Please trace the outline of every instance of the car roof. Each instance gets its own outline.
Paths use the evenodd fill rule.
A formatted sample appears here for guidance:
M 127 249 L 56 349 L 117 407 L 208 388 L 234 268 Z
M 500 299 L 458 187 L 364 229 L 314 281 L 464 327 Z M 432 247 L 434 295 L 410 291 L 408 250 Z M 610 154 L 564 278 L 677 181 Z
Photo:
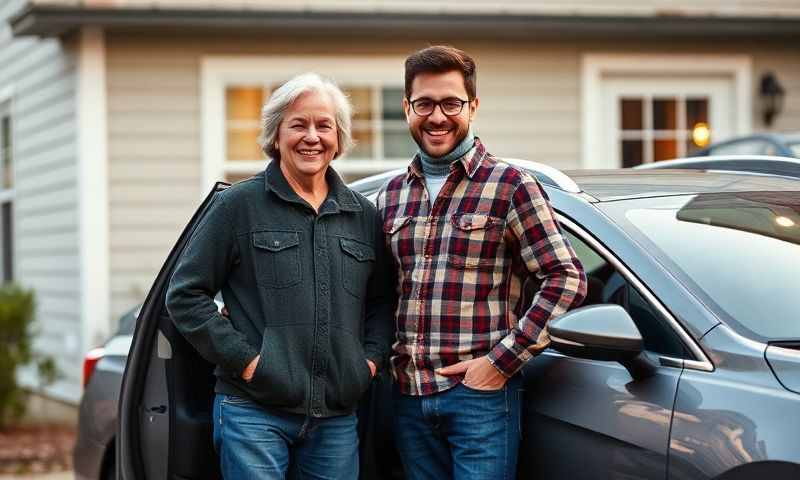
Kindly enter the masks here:
M 587 194 L 595 201 L 605 201 L 687 194 L 756 191 L 800 191 L 800 179 L 771 175 L 752 173 L 698 170 L 662 169 L 641 169 L 579 170 L 558 171 L 548 166 L 545 173 L 537 169 L 543 164 L 514 160 L 513 165 L 535 174 L 546 190 L 556 189 L 573 194 Z M 355 190 L 367 195 L 372 194 L 390 179 L 405 170 L 399 169 L 368 177 L 354 182 L 348 185 Z M 559 172 L 556 176 L 553 171 Z
M 686 194 L 756 191 L 800 191 L 800 180 L 779 176 L 742 173 L 674 169 L 654 170 L 640 170 L 618 169 L 616 170 L 573 170 L 564 172 L 586 193 L 600 201 L 604 201 Z

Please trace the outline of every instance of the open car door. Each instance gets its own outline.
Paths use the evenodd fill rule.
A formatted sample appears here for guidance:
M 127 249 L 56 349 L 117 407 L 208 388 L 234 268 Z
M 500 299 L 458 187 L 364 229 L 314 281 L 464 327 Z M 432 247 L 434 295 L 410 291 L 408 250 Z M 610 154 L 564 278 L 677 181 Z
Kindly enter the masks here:
M 169 479 L 214 480 L 221 478 L 218 459 L 213 447 L 212 403 L 214 398 L 214 366 L 202 358 L 174 327 L 165 306 L 166 293 L 171 276 L 186 245 L 218 193 L 230 185 L 221 182 L 216 184 L 191 219 L 164 263 L 149 292 L 139 315 L 121 387 L 118 416 L 119 422 L 117 449 L 117 478 L 121 480 L 165 480 Z

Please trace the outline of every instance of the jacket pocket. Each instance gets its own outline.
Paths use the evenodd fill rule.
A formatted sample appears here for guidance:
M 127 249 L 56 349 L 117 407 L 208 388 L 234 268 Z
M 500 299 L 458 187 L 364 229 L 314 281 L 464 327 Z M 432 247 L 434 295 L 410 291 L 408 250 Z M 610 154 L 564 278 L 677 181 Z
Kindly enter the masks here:
M 253 258 L 256 276 L 256 283 L 261 286 L 269 288 L 285 288 L 301 283 L 300 244 L 299 232 L 294 231 L 252 231 Z
M 273 338 L 269 331 L 265 333 L 260 352 L 260 358 L 250 382 L 246 384 L 254 399 L 258 400 L 261 404 L 290 408 L 297 406 L 303 401 L 304 390 L 303 381 L 296 378 L 303 371 L 293 371 L 290 367 L 289 357 L 291 354 L 281 338 Z
M 349 293 L 357 298 L 364 298 L 366 291 L 368 282 L 374 266 L 375 256 L 375 251 L 372 246 L 366 244 L 355 240 L 344 238 L 340 238 L 340 244 L 342 251 L 342 283 L 345 290 Z
M 456 214 L 451 217 L 452 234 L 450 235 L 448 247 L 448 263 L 456 267 L 467 269 L 490 269 L 496 266 L 502 245 L 505 221 L 501 218 L 480 214 Z
M 362 345 L 355 337 L 346 332 L 341 332 L 340 341 L 333 346 L 332 364 L 336 366 L 331 372 L 326 389 L 327 404 L 333 410 L 349 410 L 356 406 L 359 400 L 370 384 L 371 374 Z

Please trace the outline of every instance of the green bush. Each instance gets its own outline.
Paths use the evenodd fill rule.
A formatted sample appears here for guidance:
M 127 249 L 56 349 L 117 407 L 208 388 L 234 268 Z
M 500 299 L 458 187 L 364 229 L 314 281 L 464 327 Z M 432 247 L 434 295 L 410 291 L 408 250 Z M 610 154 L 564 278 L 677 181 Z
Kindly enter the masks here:
M 52 383 L 58 376 L 54 361 L 50 357 L 37 354 L 32 347 L 33 339 L 36 333 L 33 329 L 33 324 L 35 304 L 33 292 L 12 284 L 0 285 L 0 430 L 26 413 L 25 392 L 17 384 L 16 370 L 18 366 L 36 363 L 42 386 Z

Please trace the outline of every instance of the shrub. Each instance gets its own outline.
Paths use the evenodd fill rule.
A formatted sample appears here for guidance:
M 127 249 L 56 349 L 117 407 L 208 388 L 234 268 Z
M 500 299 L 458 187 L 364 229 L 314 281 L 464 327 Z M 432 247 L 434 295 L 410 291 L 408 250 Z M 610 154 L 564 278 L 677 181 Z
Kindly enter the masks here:
M 33 351 L 32 345 L 35 334 L 33 323 L 35 305 L 33 292 L 12 284 L 0 285 L 0 430 L 11 422 L 17 420 L 25 413 L 26 405 L 24 392 L 17 383 L 16 371 L 18 366 L 35 363 L 38 369 L 41 387 L 53 382 L 59 376 L 51 357 L 38 354 Z

